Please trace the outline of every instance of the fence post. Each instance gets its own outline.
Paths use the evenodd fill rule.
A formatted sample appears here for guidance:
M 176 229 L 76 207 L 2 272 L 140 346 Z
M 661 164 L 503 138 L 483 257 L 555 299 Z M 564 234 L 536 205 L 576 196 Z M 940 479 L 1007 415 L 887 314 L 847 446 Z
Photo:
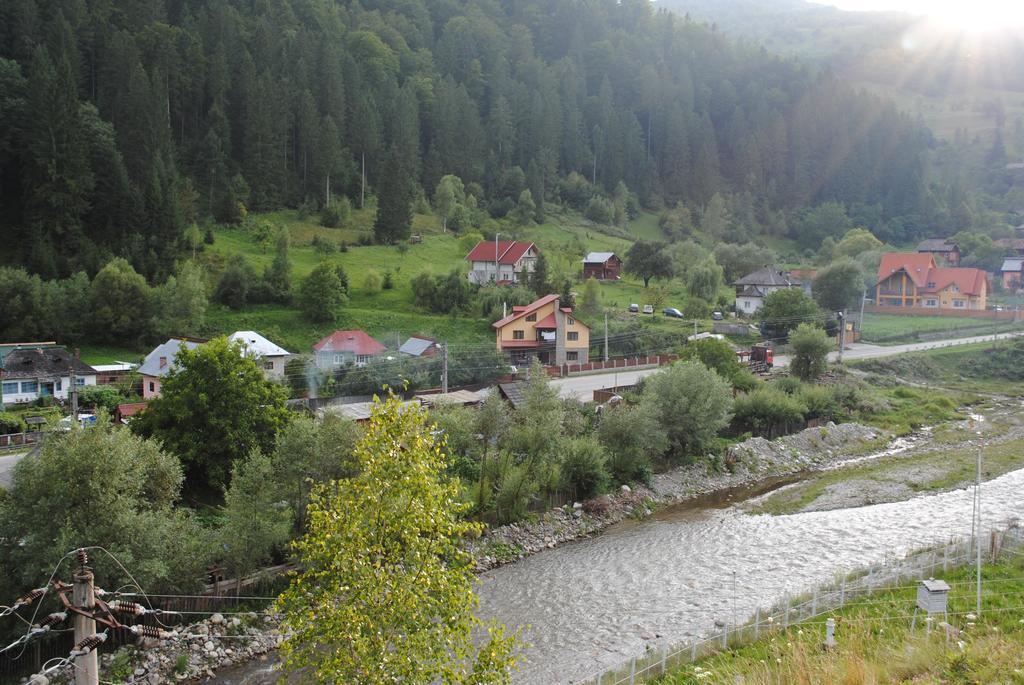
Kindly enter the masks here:
M 668 649 L 668 645 L 663 645 L 662 649 L 661 660 L 661 664 L 660 675 L 665 675 L 667 670 L 666 666 Z
M 818 592 L 818 586 L 815 586 L 812 599 L 811 612 L 810 616 L 812 617 L 817 614 Z
M 722 645 L 723 649 L 728 647 L 728 624 L 726 623 L 723 628 L 722 633 Z
M 785 601 L 786 603 L 784 619 L 784 627 L 787 628 L 789 627 L 790 603 L 790 598 L 787 590 L 785 597 Z
M 697 658 L 697 652 L 698 642 L 695 638 L 691 643 L 691 663 L 695 662 Z
M 755 640 L 759 639 L 760 608 L 757 608 L 755 612 L 754 629 L 754 638 Z
M 636 665 L 636 659 L 635 657 L 631 659 L 629 684 L 634 685 L 635 681 Z
M 943 549 L 943 570 L 945 573 L 948 569 L 948 544 Z
M 840 608 L 843 608 L 845 605 L 846 577 L 845 576 L 841 579 L 840 594 Z

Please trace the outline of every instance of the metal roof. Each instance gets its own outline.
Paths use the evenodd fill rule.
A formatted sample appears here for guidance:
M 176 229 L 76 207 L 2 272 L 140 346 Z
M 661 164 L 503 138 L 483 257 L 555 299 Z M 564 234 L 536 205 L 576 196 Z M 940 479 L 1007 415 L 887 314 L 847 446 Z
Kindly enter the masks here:
M 800 285 L 792 280 L 785 274 L 781 271 L 771 266 L 766 266 L 735 281 L 734 285 L 778 286 L 783 286 Z
M 933 579 L 929 579 L 927 580 L 922 580 L 921 585 L 925 587 L 930 592 L 948 592 L 951 588 L 945 581 Z
M 415 397 L 423 403 L 431 407 L 448 404 L 455 405 L 465 405 L 476 404 L 482 401 L 480 393 L 467 390 L 458 390 L 447 393 L 430 394 L 416 395 Z
M 424 355 L 435 343 L 435 341 L 428 339 L 416 337 L 411 337 L 401 345 L 398 352 L 418 357 Z
M 525 401 L 523 392 L 526 386 L 526 382 L 516 382 L 512 383 L 502 383 L 498 386 L 502 395 L 516 408 L 520 407 Z
M 272 342 L 255 331 L 238 331 L 227 337 L 230 342 L 241 341 L 248 352 L 256 356 L 267 357 L 290 356 L 288 351 Z
M 603 264 L 616 255 L 612 252 L 591 252 L 583 259 L 583 263 L 587 264 L 591 263 L 598 264 Z
M 82 376 L 88 376 L 95 375 L 95 370 L 70 353 L 63 346 L 42 348 L 17 349 L 8 353 L 4 359 L 4 379 L 35 379 L 39 378 L 64 377 L 69 375 L 69 370 L 73 369 L 75 374 Z
M 1024 258 L 1006 258 L 1003 263 L 1000 270 L 1004 272 L 1018 272 L 1024 270 Z
M 138 370 L 140 374 L 153 377 L 164 377 L 173 367 L 175 358 L 183 346 L 190 350 L 196 349 L 200 344 L 192 341 L 185 341 L 178 339 L 171 339 L 157 347 L 148 354 Z M 159 364 L 162 357 L 165 361 L 164 365 Z

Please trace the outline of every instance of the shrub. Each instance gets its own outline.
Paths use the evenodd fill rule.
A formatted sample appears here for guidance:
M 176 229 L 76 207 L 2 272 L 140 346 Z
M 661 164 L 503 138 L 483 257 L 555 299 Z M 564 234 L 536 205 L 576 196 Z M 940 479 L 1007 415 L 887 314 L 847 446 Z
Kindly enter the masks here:
M 562 485 L 575 499 L 585 499 L 599 493 L 607 487 L 609 479 L 604 448 L 592 437 L 568 439 L 564 444 L 564 455 L 561 467 Z
M 827 336 L 825 331 L 811 324 L 802 323 L 789 336 L 792 353 L 791 370 L 794 375 L 803 380 L 814 380 L 823 374 L 827 365 L 827 356 L 832 347 L 832 343 Z
M 588 202 L 585 213 L 586 218 L 596 223 L 608 225 L 613 223 L 615 215 L 615 210 L 613 204 L 608 200 L 599 196 L 594 196 Z
M 25 432 L 26 425 L 20 417 L 9 413 L 0 413 L 0 434 L 9 434 Z
M 498 522 L 503 523 L 514 521 L 523 518 L 527 512 L 529 503 L 536 491 L 536 485 L 531 479 L 524 465 L 515 465 L 510 456 L 505 455 L 500 462 L 499 470 L 500 474 L 498 487 L 494 499 L 495 511 Z
M 379 273 L 373 270 L 371 270 L 366 272 L 363 281 L 363 287 L 366 292 L 371 295 L 379 294 L 382 288 L 383 280 Z
M 389 270 L 384 273 L 382 284 L 382 288 L 385 290 L 390 290 L 394 288 L 394 280 L 392 272 Z
M 690 297 L 686 303 L 682 311 L 684 317 L 692 319 L 700 319 L 707 318 L 710 314 L 710 306 L 706 300 L 698 297 Z
M 804 387 L 802 381 L 800 379 L 790 376 L 786 376 L 773 381 L 772 386 L 778 390 L 788 395 L 795 395 L 801 391 Z
M 111 413 L 114 412 L 119 404 L 126 400 L 115 387 L 108 385 L 96 385 L 94 386 L 85 386 L 80 389 L 78 394 L 80 406 L 96 409 L 101 408 Z
M 760 435 L 770 434 L 777 427 L 799 422 L 804 419 L 805 408 L 799 400 L 769 386 L 765 386 L 750 394 L 737 399 L 734 404 L 734 425 L 742 431 L 748 431 Z
M 687 457 L 703 453 L 719 430 L 729 423 L 732 407 L 731 386 L 716 373 L 698 362 L 684 361 L 672 365 L 663 372 L 648 378 L 644 386 L 642 404 L 652 411 L 667 434 L 671 448 L 678 457 Z
M 342 199 L 333 201 L 330 205 L 324 208 L 321 214 L 321 225 L 330 228 L 339 228 L 348 222 L 351 211 L 351 205 L 347 197 Z
M 809 386 L 802 389 L 797 396 L 806 408 L 805 419 L 837 420 L 841 418 L 842 409 L 831 388 L 824 386 Z
M 324 256 L 331 254 L 336 250 L 335 244 L 331 241 L 319 235 L 315 235 L 311 241 L 311 245 L 317 254 Z

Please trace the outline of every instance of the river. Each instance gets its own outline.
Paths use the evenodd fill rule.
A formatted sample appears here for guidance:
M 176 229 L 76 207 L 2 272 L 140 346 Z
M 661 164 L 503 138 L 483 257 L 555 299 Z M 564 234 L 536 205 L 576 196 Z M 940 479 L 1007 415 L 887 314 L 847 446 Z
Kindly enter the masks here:
M 523 685 L 544 685 L 579 682 L 642 654 L 647 646 L 656 648 L 714 630 L 714 621 L 744 621 L 758 607 L 768 607 L 785 596 L 834 579 L 836 574 L 883 560 L 921 546 L 970 534 L 972 499 L 970 491 L 960 490 L 898 502 L 852 509 L 781 516 L 746 515 L 737 504 L 758 493 L 747 491 L 727 493 L 666 508 L 648 520 L 623 522 L 592 539 L 567 544 L 481 575 L 479 590 L 481 616 L 522 628 L 522 639 L 530 644 L 514 682 Z M 1024 514 L 1024 470 L 1019 470 L 983 484 L 983 513 L 987 527 Z M 273 682 L 262 666 L 229 671 L 209 682 L 221 685 L 254 685 Z

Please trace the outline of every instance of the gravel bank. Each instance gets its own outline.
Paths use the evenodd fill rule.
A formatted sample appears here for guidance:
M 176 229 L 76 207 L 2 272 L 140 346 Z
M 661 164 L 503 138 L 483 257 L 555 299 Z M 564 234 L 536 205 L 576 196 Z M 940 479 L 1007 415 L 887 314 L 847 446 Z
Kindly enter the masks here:
M 890 438 L 884 431 L 854 423 L 829 424 L 771 441 L 761 438 L 754 438 L 730 447 L 724 459 L 725 471 L 715 472 L 707 462 L 679 468 L 654 476 L 650 486 L 623 487 L 619 492 L 546 512 L 533 522 L 520 522 L 492 529 L 468 546 L 477 558 L 477 571 L 484 571 L 564 543 L 592 535 L 630 516 L 643 517 L 649 515 L 653 507 L 673 504 L 720 490 L 753 484 L 764 479 L 829 467 L 880 449 L 879 443 Z

